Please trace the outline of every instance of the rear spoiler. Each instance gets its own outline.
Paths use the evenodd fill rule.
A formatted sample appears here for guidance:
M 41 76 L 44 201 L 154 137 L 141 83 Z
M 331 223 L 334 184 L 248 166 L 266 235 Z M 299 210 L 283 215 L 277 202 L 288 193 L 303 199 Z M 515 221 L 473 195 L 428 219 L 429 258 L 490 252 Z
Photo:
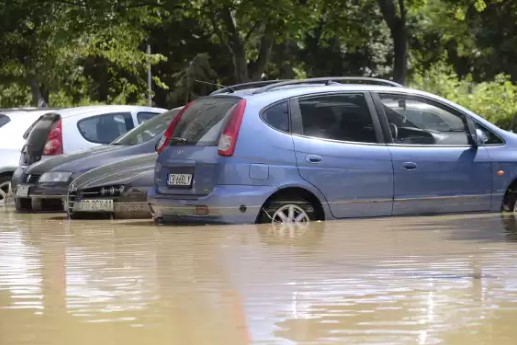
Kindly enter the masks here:
M 32 123 L 28 129 L 24 132 L 23 137 L 24 140 L 28 140 L 27 139 L 30 134 L 30 133 L 36 124 L 37 123 L 44 117 L 53 116 L 61 116 L 57 113 L 50 112 L 42 115 Z

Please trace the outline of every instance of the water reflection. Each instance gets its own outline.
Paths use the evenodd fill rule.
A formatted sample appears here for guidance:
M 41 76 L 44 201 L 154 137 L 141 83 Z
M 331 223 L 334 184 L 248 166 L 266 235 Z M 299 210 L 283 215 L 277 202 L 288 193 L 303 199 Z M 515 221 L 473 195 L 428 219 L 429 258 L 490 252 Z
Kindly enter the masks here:
M 6 213 L 0 226 L 0 344 L 68 344 L 72 343 L 181 344 L 436 344 L 492 343 L 514 344 L 517 331 L 513 325 L 517 310 L 517 255 L 514 241 L 517 237 L 517 219 L 507 216 L 483 215 L 357 220 L 313 223 L 306 227 L 286 226 L 197 226 L 157 227 L 146 221 L 70 221 L 55 215 L 22 215 Z

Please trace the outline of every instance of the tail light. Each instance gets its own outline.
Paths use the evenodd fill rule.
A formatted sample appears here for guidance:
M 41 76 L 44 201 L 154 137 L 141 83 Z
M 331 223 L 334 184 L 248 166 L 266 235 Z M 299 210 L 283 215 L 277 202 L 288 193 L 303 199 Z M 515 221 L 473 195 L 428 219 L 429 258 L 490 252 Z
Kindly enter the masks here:
M 194 101 L 191 101 L 181 109 L 175 117 L 174 117 L 158 143 L 157 143 L 156 147 L 156 151 L 157 153 L 161 153 L 169 144 L 171 137 L 172 137 L 175 130 L 183 115 L 187 110 L 193 102 Z
M 237 103 L 231 112 L 229 120 L 226 125 L 219 140 L 218 150 L 218 154 L 222 156 L 233 156 L 238 137 L 244 113 L 246 105 L 246 100 L 242 99 L 239 103 Z
M 56 155 L 63 154 L 63 149 L 62 126 L 62 121 L 58 120 L 53 126 L 52 130 L 49 132 L 46 143 L 43 150 L 43 155 Z

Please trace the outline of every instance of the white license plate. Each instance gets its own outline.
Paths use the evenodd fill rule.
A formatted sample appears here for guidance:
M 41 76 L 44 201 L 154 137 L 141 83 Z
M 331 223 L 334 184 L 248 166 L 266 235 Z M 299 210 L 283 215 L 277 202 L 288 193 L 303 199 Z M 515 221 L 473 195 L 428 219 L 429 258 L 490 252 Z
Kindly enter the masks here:
M 28 197 L 29 193 L 29 188 L 31 187 L 27 185 L 18 185 L 16 189 L 16 196 L 21 197 Z
M 113 204 L 113 200 L 109 199 L 97 199 L 99 200 L 91 199 L 83 200 L 77 202 L 74 206 L 77 211 L 88 212 L 104 211 L 105 212 L 113 212 L 114 209 Z
M 192 181 L 192 174 L 169 174 L 168 177 L 168 185 L 175 186 L 190 186 Z

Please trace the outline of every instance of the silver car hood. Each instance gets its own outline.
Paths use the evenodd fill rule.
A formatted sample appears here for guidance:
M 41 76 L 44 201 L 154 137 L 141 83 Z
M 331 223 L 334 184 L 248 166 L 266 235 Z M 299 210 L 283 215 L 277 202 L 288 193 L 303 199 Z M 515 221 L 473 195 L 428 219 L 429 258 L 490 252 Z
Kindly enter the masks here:
M 89 171 L 76 178 L 70 185 L 70 189 L 84 189 L 105 186 L 121 184 L 135 183 L 139 186 L 139 179 L 141 183 L 147 184 L 151 182 L 154 175 L 154 169 L 157 153 L 152 153 L 138 155 L 118 162 L 106 165 Z

